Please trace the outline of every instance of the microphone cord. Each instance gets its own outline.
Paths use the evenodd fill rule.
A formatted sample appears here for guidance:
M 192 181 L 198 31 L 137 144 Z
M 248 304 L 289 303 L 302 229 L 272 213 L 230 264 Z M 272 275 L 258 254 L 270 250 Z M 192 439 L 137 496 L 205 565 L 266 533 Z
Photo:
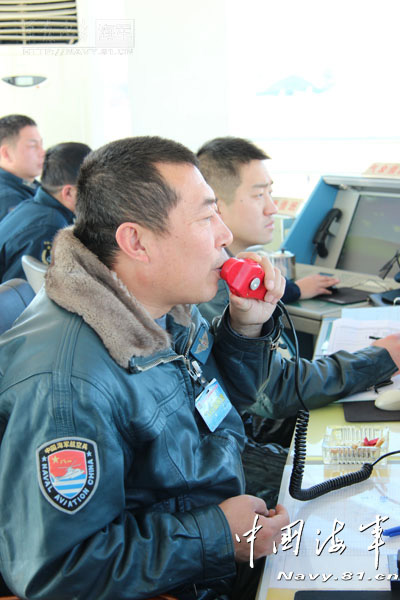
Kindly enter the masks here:
M 294 339 L 295 355 L 295 390 L 302 408 L 298 411 L 295 431 L 293 465 L 289 486 L 289 492 L 292 497 L 298 500 L 303 501 L 314 499 L 327 493 L 365 480 L 369 478 L 376 463 L 388 456 L 395 454 L 400 453 L 400 450 L 387 453 L 381 456 L 372 463 L 364 463 L 358 471 L 353 472 L 333 478 L 307 488 L 303 489 L 302 486 L 306 457 L 306 440 L 309 417 L 309 411 L 305 405 L 300 390 L 300 373 L 301 367 L 300 362 L 298 342 L 294 326 L 289 314 L 283 303 L 279 300 L 278 304 L 282 311 L 288 321 Z

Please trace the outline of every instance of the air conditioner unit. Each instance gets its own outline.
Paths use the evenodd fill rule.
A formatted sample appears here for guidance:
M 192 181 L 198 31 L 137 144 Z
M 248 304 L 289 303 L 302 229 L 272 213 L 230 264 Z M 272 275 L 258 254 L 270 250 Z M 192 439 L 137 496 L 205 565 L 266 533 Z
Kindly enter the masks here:
M 52 0 L 48 1 L 34 0 L 22 0 L 10 1 L 0 3 L 0 44 L 49 44 L 56 43 L 75 44 L 78 40 L 78 27 L 76 1 L 62 1 Z

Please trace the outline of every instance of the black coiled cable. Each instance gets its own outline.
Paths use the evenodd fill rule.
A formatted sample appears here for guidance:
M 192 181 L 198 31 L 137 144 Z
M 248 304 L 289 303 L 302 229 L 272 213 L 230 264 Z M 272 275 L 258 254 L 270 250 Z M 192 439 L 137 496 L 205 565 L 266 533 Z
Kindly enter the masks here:
M 297 417 L 294 445 L 294 450 L 293 467 L 289 485 L 289 493 L 293 498 L 304 501 L 313 499 L 334 490 L 338 489 L 360 482 L 369 478 L 373 470 L 373 465 L 370 463 L 364 463 L 360 470 L 330 479 L 306 489 L 301 488 L 305 466 L 306 452 L 306 438 L 309 415 L 309 411 L 300 410 Z
M 373 467 L 376 463 L 387 455 L 382 456 L 372 464 L 370 463 L 364 463 L 360 470 L 336 477 L 306 489 L 302 489 L 302 485 L 306 456 L 306 440 L 309 417 L 309 412 L 303 401 L 300 389 L 300 364 L 298 342 L 295 330 L 291 319 L 286 308 L 282 302 L 278 303 L 288 321 L 293 334 L 295 349 L 295 386 L 297 395 L 303 408 L 298 412 L 295 431 L 293 465 L 289 486 L 289 492 L 292 497 L 298 500 L 303 501 L 314 499 L 327 493 L 368 479 L 372 473 Z M 394 454 L 400 451 L 395 451 L 387 454 Z

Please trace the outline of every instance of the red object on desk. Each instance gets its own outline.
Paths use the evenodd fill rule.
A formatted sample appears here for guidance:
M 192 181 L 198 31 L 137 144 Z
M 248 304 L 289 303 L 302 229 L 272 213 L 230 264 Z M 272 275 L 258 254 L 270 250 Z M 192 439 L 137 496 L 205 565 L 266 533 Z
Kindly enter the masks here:
M 238 296 L 258 299 L 263 300 L 267 290 L 264 284 L 264 278 L 265 274 L 260 264 L 253 260 L 249 259 L 245 259 L 229 258 L 224 264 L 221 270 L 221 278 L 226 281 L 230 290 L 233 294 Z

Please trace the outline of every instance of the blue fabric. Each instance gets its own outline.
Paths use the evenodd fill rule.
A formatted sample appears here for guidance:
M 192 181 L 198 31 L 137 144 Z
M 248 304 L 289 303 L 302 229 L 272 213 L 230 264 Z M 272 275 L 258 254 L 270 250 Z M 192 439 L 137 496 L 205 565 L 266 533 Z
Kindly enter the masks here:
M 304 402 L 309 409 L 320 407 L 349 394 L 363 391 L 369 387 L 390 377 L 398 369 L 387 351 L 381 348 L 371 346 L 360 351 L 353 353 L 342 351 L 320 359 L 312 361 L 300 358 L 300 387 Z M 275 419 L 288 417 L 296 414 L 300 407 L 294 387 L 295 375 L 295 360 L 283 358 L 280 352 L 273 352 L 270 358 L 270 365 L 268 377 L 261 391 L 258 395 L 257 402 L 247 411 L 266 417 Z M 228 287 L 224 281 L 220 279 L 216 296 L 210 302 L 197 305 L 200 312 L 210 323 L 217 322 L 219 317 L 224 311 L 229 301 Z M 280 311 L 279 306 L 273 316 Z
M 225 499 L 244 492 L 244 479 L 241 456 L 245 441 L 244 427 L 238 411 L 246 408 L 264 416 L 288 416 L 300 408 L 295 394 L 293 361 L 284 362 L 274 350 L 280 331 L 280 312 L 264 325 L 264 336 L 252 339 L 237 335 L 230 326 L 228 311 L 213 324 L 214 345 L 202 369 L 206 381 L 216 377 L 234 406 L 212 434 L 194 407 L 201 387 L 191 376 L 188 362 L 193 344 L 199 345 L 199 330 L 207 325 L 195 306 L 181 321 L 168 314 L 166 321 L 167 337 L 162 329 L 153 330 L 154 320 L 124 290 L 89 251 L 81 251 L 74 262 L 60 242 L 72 232 L 62 231 L 55 249 L 55 263 L 49 270 L 45 288 L 70 308 L 60 308 L 42 289 L 10 330 L 0 337 L 0 550 L 2 574 L 8 586 L 20 597 L 38 600 L 45 598 L 98 600 L 144 598 L 168 591 L 180 598 L 195 598 L 194 583 L 204 599 L 210 588 L 218 593 L 221 580 L 228 581 L 237 575 L 230 527 L 218 505 Z M 98 445 L 98 485 L 86 504 L 72 514 L 66 514 L 50 502 L 39 482 L 43 467 L 38 467 L 37 450 L 79 439 Z M 302 360 L 300 383 L 306 402 L 312 406 L 326 404 L 343 393 L 367 388 L 377 377 L 372 366 L 379 364 L 380 377 L 385 378 L 397 369 L 387 352 L 381 348 L 369 348 L 352 356 L 344 352 L 310 364 Z M 129 349 L 126 369 L 111 356 L 112 349 L 118 356 L 121 348 Z M 57 257 L 66 265 L 57 277 Z M 166 339 L 157 345 L 153 339 Z
M 33 298 L 35 295 L 30 285 L 23 279 L 15 279 L 0 285 L 0 335 L 5 331 L 10 328 L 15 320 L 23 311 Z
M 36 180 L 32 183 L 22 179 L 7 171 L 1 168 L 0 169 L 0 221 L 21 202 L 25 200 L 33 197 L 40 184 Z
M 244 444 L 244 426 L 234 407 L 212 434 L 195 408 L 195 399 L 203 388 L 190 377 L 188 362 L 192 346 L 197 353 L 201 331 L 209 328 L 195 306 L 187 316 L 188 326 L 178 323 L 169 313 L 166 319 L 167 339 L 165 347 L 154 349 L 145 323 L 136 302 L 127 316 L 128 297 L 122 289 L 119 295 L 115 288 L 110 302 L 100 301 L 101 313 L 96 315 L 99 330 L 92 329 L 80 315 L 60 307 L 42 290 L 11 329 L 0 339 L 0 502 L 0 549 L 2 573 L 7 584 L 17 595 L 35 600 L 46 597 L 63 598 L 81 597 L 90 600 L 146 598 L 168 590 L 179 598 L 195 598 L 194 582 L 199 590 L 199 598 L 216 598 L 212 590 L 229 588 L 236 573 L 231 530 L 218 504 L 225 499 L 245 492 L 241 455 Z M 49 502 L 39 484 L 36 451 L 47 445 L 62 443 L 70 438 L 91 441 L 97 445 L 99 461 L 98 486 L 85 506 L 73 514 L 66 514 Z M 234 406 L 253 403 L 268 371 L 271 336 L 251 340 L 232 332 L 227 314 L 213 331 L 214 345 L 202 368 L 206 380 L 218 379 Z M 70 280 L 85 264 L 83 259 L 69 266 L 62 279 L 64 296 L 75 295 L 79 309 L 95 294 L 100 280 L 85 269 L 82 289 L 73 288 Z M 129 360 L 129 368 L 123 368 L 112 358 L 102 340 L 118 336 L 118 348 L 125 343 L 125 331 L 135 323 L 134 339 L 143 340 L 143 349 Z M 109 315 L 122 314 L 120 326 L 104 333 L 114 322 Z M 102 287 L 108 288 L 107 274 L 101 264 Z M 46 286 L 49 290 L 54 276 L 50 267 Z
M 0 283 L 15 278 L 26 278 L 22 267 L 21 260 L 22 255 L 26 254 L 34 257 L 46 264 L 50 263 L 50 258 L 53 238 L 58 230 L 73 223 L 74 214 L 40 187 L 34 197 L 21 203 L 0 222 Z
M 300 289 L 297 284 L 293 281 L 286 279 L 286 285 L 284 293 L 281 299 L 285 304 L 289 304 L 289 303 L 297 301 L 300 297 L 301 291 L 300 293 Z

